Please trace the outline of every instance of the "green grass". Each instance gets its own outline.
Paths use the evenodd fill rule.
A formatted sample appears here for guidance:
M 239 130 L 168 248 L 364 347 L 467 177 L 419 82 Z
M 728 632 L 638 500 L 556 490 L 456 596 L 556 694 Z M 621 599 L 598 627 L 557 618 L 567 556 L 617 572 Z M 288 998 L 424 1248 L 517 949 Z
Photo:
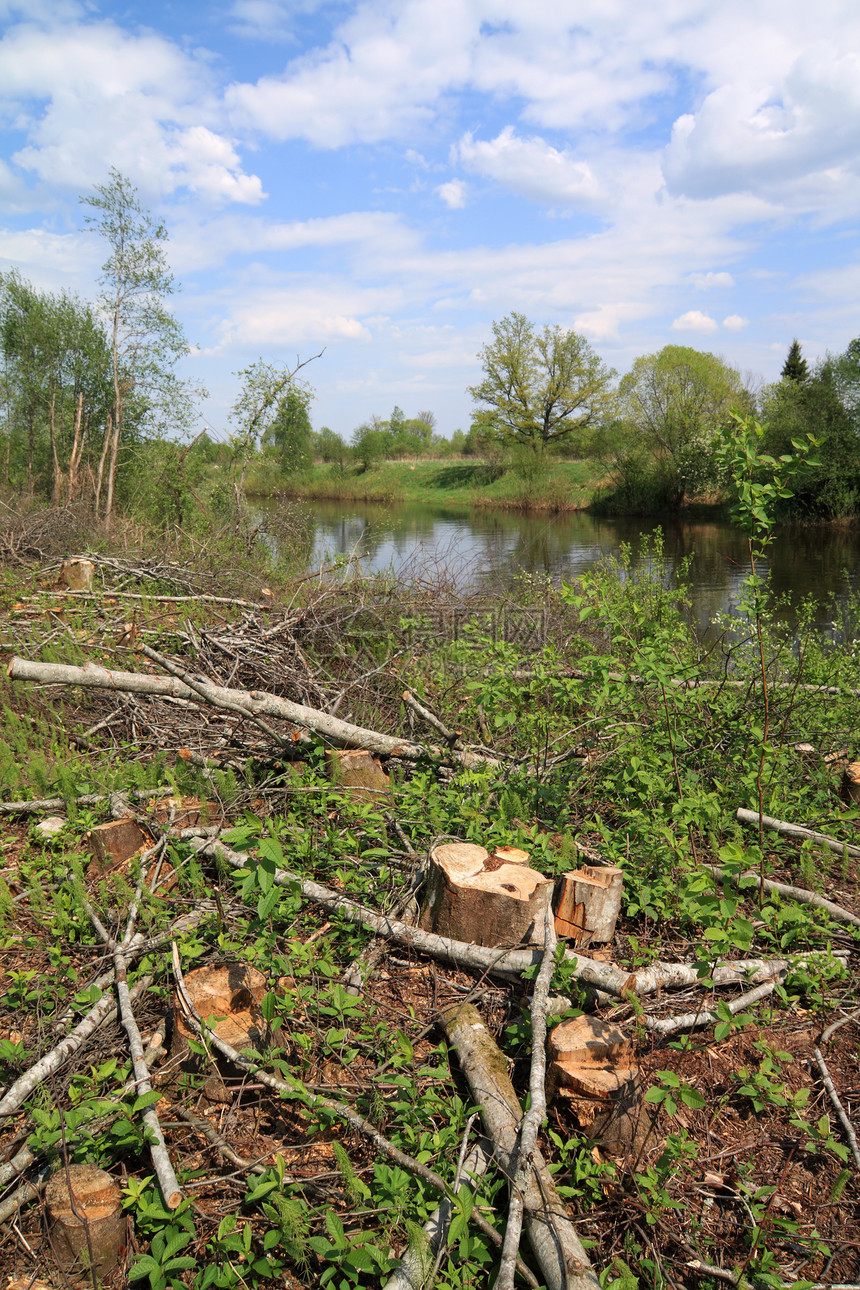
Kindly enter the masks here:
M 247 481 L 249 494 L 276 492 L 299 498 L 381 502 L 416 502 L 448 506 L 479 507 L 518 510 L 561 511 L 585 509 L 601 477 L 600 467 L 590 461 L 556 462 L 549 466 L 545 476 L 537 481 L 528 481 L 511 469 L 494 479 L 485 462 L 468 460 L 424 460 L 413 462 L 383 462 L 364 473 L 351 466 L 344 474 L 327 466 L 317 466 L 300 480 L 282 480 L 276 483 L 272 476 L 257 478 L 251 470 Z

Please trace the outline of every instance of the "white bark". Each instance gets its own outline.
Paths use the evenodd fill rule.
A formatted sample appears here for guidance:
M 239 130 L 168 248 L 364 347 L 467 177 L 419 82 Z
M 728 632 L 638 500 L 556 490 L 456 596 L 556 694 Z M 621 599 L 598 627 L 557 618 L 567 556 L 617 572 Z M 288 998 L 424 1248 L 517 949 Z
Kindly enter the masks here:
M 860 858 L 860 847 L 852 846 L 810 829 L 764 815 L 760 817 L 758 812 L 737 808 L 736 817 L 740 822 L 758 827 L 760 818 L 763 827 L 786 836 L 815 841 L 823 845 L 839 856 L 846 854 L 854 858 Z
M 475 1007 L 467 1004 L 446 1009 L 441 1017 L 449 1042 L 455 1049 L 476 1103 L 480 1109 L 485 1131 L 493 1143 L 500 1166 L 509 1177 L 513 1174 L 513 1157 L 522 1111 L 509 1077 L 507 1060 L 498 1048 Z M 532 1153 L 532 1168 L 526 1177 L 524 1195 L 525 1226 L 548 1290 L 599 1290 L 599 1283 L 540 1151 L 535 1147 Z
M 301 728 L 308 728 L 338 745 L 361 748 L 383 755 L 415 760 L 425 757 L 453 760 L 467 767 L 499 766 L 499 762 L 492 757 L 463 750 L 453 750 L 417 743 L 366 729 L 338 719 L 320 711 L 261 691 L 245 691 L 218 686 L 196 677 L 194 689 L 177 678 L 110 670 L 91 664 L 81 667 L 70 665 L 45 663 L 13 658 L 6 669 L 9 679 L 48 685 L 74 685 L 122 692 L 178 698 L 199 702 L 201 698 L 216 707 L 243 708 L 250 717 L 269 717 L 283 720 Z
M 513 1290 L 526 1194 L 532 1174 L 532 1160 L 537 1148 L 538 1132 L 546 1114 L 546 1048 L 548 991 L 553 973 L 556 940 L 551 909 L 546 909 L 545 917 L 543 958 L 533 993 L 530 1012 L 532 1033 L 531 1039 L 532 1053 L 529 1084 L 530 1106 L 522 1119 L 512 1159 L 515 1163 L 515 1172 L 510 1185 L 508 1219 L 499 1270 L 495 1285 L 497 1290 Z

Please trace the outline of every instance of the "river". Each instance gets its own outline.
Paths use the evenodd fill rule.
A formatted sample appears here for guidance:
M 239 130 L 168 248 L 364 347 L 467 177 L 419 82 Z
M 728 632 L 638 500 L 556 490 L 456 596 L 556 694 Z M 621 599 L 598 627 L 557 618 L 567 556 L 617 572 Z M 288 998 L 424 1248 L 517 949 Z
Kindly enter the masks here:
M 549 574 L 554 580 L 572 581 L 628 544 L 634 566 L 647 556 L 648 538 L 658 527 L 662 529 L 666 562 L 673 573 L 686 557 L 692 557 L 689 576 L 693 618 L 702 630 L 719 614 L 734 613 L 749 569 L 745 534 L 728 524 L 597 518 L 585 512 L 546 516 L 482 510 L 454 510 L 412 505 L 375 506 L 350 502 L 316 502 L 300 505 L 307 519 L 306 540 L 308 569 L 330 564 L 335 556 L 358 555 L 365 573 L 389 571 L 398 576 L 436 580 L 444 573 L 447 582 L 463 592 L 496 586 L 520 571 Z M 769 575 L 771 592 L 787 601 L 782 612 L 792 620 L 797 603 L 810 596 L 817 601 L 815 621 L 820 631 L 828 631 L 837 604 L 846 609 L 860 586 L 860 531 L 842 528 L 787 526 L 780 529 L 762 570 Z

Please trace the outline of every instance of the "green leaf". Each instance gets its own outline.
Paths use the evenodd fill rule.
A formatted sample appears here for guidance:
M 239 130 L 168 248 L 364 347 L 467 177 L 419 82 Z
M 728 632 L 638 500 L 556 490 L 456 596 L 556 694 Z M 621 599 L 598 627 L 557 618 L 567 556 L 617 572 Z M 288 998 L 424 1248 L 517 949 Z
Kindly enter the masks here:
M 160 1090 L 150 1090 L 149 1092 L 142 1094 L 136 1098 L 132 1108 L 132 1113 L 135 1114 L 153 1105 L 159 1101 L 163 1095 Z

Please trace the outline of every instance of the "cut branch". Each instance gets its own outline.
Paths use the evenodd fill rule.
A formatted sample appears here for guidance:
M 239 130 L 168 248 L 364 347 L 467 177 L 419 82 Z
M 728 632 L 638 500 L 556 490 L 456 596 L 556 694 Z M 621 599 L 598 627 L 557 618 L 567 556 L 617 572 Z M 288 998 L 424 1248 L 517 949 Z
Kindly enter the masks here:
M 446 1009 L 440 1017 L 450 1043 L 455 1049 L 474 1098 L 479 1107 L 484 1128 L 494 1145 L 497 1160 L 509 1179 L 514 1172 L 515 1147 L 522 1111 L 509 1077 L 507 1060 L 498 1048 L 474 1005 L 467 1004 Z M 532 1168 L 525 1176 L 523 1203 L 526 1229 L 548 1290 L 598 1290 L 599 1283 L 540 1152 L 535 1146 L 532 1156 Z
M 529 1085 L 530 1105 L 522 1120 L 511 1160 L 516 1168 L 511 1183 L 507 1226 L 495 1290 L 513 1290 L 515 1267 L 522 1227 L 525 1200 L 532 1176 L 538 1133 L 546 1113 L 546 1046 L 548 991 L 554 968 L 555 933 L 551 908 L 545 910 L 544 952 L 531 1003 L 532 1054 Z
M 369 909 L 328 888 L 283 869 L 276 869 L 273 881 L 282 886 L 296 885 L 306 897 L 330 911 L 412 949 L 461 967 L 517 980 L 528 969 L 540 965 L 543 952 L 537 947 L 513 950 L 487 948 L 438 936 Z M 702 983 L 697 964 L 659 962 L 631 974 L 614 965 L 583 957 L 567 948 L 563 962 L 572 965 L 574 977 L 584 985 L 616 997 L 651 994 L 658 990 L 694 987 Z M 709 973 L 709 978 L 716 986 L 753 984 L 770 979 L 796 962 L 819 958 L 845 960 L 846 954 L 803 953 L 786 958 L 737 960 L 716 965 Z M 235 868 L 246 868 L 249 862 L 247 855 L 233 851 L 216 839 L 209 841 L 201 839 L 199 849 L 202 853 L 215 855 Z
M 195 678 L 194 689 L 179 678 L 111 670 L 91 664 L 81 667 L 62 664 L 43 663 L 14 657 L 8 665 L 7 674 L 10 679 L 46 685 L 68 685 L 205 702 L 217 707 L 240 708 L 246 716 L 257 718 L 268 717 L 283 720 L 301 729 L 309 729 L 336 745 L 362 748 L 378 754 L 414 761 L 426 758 L 454 761 L 466 767 L 500 767 L 501 761 L 485 754 L 416 743 L 354 725 L 320 711 L 262 691 L 247 691 L 218 686 L 202 678 Z
M 783 835 L 804 840 L 811 840 L 823 845 L 839 856 L 846 854 L 854 858 L 860 858 L 860 847 L 853 846 L 808 828 L 783 821 L 742 808 L 737 808 L 736 817 L 739 822 L 757 827 L 761 824 L 765 828 Z

